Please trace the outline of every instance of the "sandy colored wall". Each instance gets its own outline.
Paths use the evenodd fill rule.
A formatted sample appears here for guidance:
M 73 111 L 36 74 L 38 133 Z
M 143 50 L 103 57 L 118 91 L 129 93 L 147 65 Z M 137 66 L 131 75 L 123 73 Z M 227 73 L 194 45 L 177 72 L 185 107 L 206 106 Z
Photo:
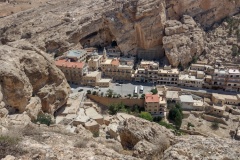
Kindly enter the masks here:
M 132 107 L 131 106 L 137 105 L 141 107 L 144 107 L 144 99 L 136 99 L 120 98 L 112 98 L 104 97 L 88 94 L 87 97 L 94 101 L 103 105 L 108 106 L 111 104 L 116 103 L 121 103 L 121 101 L 124 105 Z

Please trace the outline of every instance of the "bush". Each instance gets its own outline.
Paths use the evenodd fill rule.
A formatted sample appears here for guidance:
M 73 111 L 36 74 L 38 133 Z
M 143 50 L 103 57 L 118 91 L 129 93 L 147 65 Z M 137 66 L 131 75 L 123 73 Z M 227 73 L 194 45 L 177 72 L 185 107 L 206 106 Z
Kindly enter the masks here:
M 192 123 L 188 122 L 187 126 L 188 128 L 193 127 L 195 127 Z
M 240 50 L 237 45 L 233 45 L 232 48 L 232 56 L 234 57 L 240 55 Z
M 146 112 L 141 112 L 139 116 L 140 117 L 149 121 L 153 121 L 153 118 L 150 113 Z
M 94 90 L 92 94 L 94 95 L 97 95 L 97 92 L 95 91 Z
M 87 90 L 87 94 L 91 94 L 91 90 Z
M 46 124 L 48 127 L 51 123 L 52 125 L 52 120 L 50 115 L 45 114 L 41 114 L 39 115 L 38 115 L 36 120 L 35 123 L 39 122 L 41 124 Z
M 145 94 L 142 94 L 141 97 L 141 99 L 144 99 L 145 98 Z
M 4 158 L 8 155 L 11 155 L 16 157 L 21 155 L 25 154 L 26 151 L 25 151 L 18 146 L 19 142 L 22 139 L 19 137 L 8 135 L 0 135 L 0 159 Z M 17 134 L 19 133 L 14 133 Z
M 113 90 L 109 89 L 106 91 L 107 98 L 108 97 L 110 97 L 110 99 L 113 95 Z
M 215 122 L 212 122 L 211 127 L 214 131 L 215 130 L 219 129 L 219 123 Z
M 162 126 L 166 127 L 167 129 L 171 129 L 175 130 L 175 127 L 171 124 L 168 123 L 164 121 L 160 121 L 159 124 Z
M 125 107 L 123 103 L 119 103 L 117 104 L 111 104 L 109 107 L 109 114 L 114 115 L 118 112 L 120 111 L 125 112 L 126 111 Z
M 93 137 L 99 137 L 99 131 L 96 131 L 92 133 L 93 135 Z
M 84 138 L 79 140 L 74 144 L 74 147 L 79 148 L 86 148 L 87 146 L 87 144 L 89 140 L 90 139 Z
M 158 116 L 159 117 L 154 117 L 153 120 L 155 122 L 160 122 L 162 119 L 162 117 Z
M 158 91 L 155 87 L 155 89 L 151 89 L 152 94 L 154 95 L 158 93 Z

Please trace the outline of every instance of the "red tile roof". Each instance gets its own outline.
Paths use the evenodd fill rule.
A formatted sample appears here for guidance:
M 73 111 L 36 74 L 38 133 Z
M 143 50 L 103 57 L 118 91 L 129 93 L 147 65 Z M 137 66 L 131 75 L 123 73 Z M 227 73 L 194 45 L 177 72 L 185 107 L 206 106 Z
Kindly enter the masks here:
M 113 65 L 114 65 L 118 66 L 120 63 L 118 59 L 113 59 L 111 63 Z
M 151 102 L 158 103 L 159 102 L 159 98 L 158 94 L 154 95 L 150 94 L 146 94 L 145 97 L 145 102 L 148 102 L 146 103 Z
M 59 61 L 55 61 L 56 66 L 60 67 L 75 68 L 83 68 L 84 67 L 84 63 L 80 62 L 71 62 L 64 60 L 57 60 Z

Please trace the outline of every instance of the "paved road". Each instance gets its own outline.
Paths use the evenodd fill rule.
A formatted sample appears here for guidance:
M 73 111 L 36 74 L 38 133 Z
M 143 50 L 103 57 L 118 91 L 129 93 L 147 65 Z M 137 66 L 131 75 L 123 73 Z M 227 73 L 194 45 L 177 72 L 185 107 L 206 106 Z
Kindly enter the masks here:
M 111 84 L 110 87 L 106 88 L 100 88 L 100 92 L 102 92 L 107 93 L 105 92 L 109 89 L 111 89 L 115 92 L 113 93 L 119 94 L 123 96 L 128 95 L 126 94 L 130 94 L 132 95 L 134 91 L 135 86 L 138 86 L 138 93 L 141 84 L 144 88 L 144 93 L 149 92 L 153 87 L 153 85 L 148 83 L 142 83 L 132 82 L 130 83 L 125 83 L 120 85 L 122 86 L 118 86 L 114 83 Z M 218 90 L 206 89 L 199 88 L 187 87 L 177 86 L 180 88 L 191 91 L 199 91 L 209 93 L 216 93 L 223 94 L 234 95 L 238 93 L 234 92 L 230 92 Z M 99 91 L 98 90 L 93 88 L 94 87 L 83 86 L 71 85 L 73 93 L 74 92 L 78 92 L 79 89 L 83 89 L 86 93 L 87 90 L 95 91 Z
M 140 85 L 143 85 L 144 89 L 143 93 L 149 92 L 153 87 L 151 84 L 142 83 L 144 84 L 138 83 L 125 83 L 120 85 L 122 86 L 118 86 L 114 83 L 113 83 L 109 86 L 111 87 L 105 88 L 99 88 L 100 90 L 100 92 L 102 92 L 106 93 L 107 90 L 110 89 L 114 91 L 114 93 L 119 94 L 123 96 L 127 95 L 128 94 L 134 95 L 133 94 L 135 87 L 136 86 L 138 86 L 138 94 L 140 95 L 139 91 L 140 87 Z M 82 89 L 86 92 L 88 90 L 94 91 L 98 91 L 98 89 L 94 89 L 93 87 L 86 86 L 82 86 L 72 85 L 71 86 L 73 92 L 78 92 L 78 90 Z

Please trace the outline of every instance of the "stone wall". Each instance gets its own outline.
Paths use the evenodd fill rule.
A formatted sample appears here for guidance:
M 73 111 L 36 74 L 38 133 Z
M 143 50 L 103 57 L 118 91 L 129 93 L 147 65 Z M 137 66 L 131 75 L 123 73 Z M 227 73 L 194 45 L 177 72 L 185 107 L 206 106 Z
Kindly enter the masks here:
M 204 119 L 211 122 L 215 122 L 223 124 L 228 125 L 226 121 L 222 118 L 218 118 L 210 115 L 203 114 L 202 117 Z
M 132 107 L 132 106 L 137 105 L 141 107 L 144 107 L 144 99 L 137 99 L 121 98 L 114 98 L 102 97 L 95 95 L 87 94 L 87 97 L 92 100 L 103 105 L 108 106 L 111 104 L 117 103 L 121 103 L 121 101 L 124 105 Z

